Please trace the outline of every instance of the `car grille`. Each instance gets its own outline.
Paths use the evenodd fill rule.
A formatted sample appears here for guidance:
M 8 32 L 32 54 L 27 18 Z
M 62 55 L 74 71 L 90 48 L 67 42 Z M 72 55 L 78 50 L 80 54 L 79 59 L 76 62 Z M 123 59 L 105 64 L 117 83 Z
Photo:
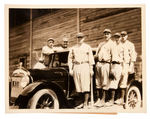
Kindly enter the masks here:
M 20 83 L 22 79 L 22 77 L 12 77 L 11 82 L 11 97 L 16 97 L 17 98 L 22 91 L 23 89 L 20 85 Z

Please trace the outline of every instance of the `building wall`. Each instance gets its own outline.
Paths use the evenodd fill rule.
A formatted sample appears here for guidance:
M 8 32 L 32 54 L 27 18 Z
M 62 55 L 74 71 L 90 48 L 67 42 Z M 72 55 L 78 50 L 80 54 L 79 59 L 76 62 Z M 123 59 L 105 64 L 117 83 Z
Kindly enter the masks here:
M 112 34 L 126 30 L 129 34 L 129 40 L 134 43 L 136 47 L 136 51 L 140 53 L 141 55 L 141 47 L 140 49 L 141 43 L 141 14 L 140 9 L 118 9 L 111 8 L 107 9 L 96 9 L 92 10 L 88 9 L 81 9 L 81 15 L 80 22 L 81 26 L 80 29 L 86 34 L 88 39 L 87 42 L 89 42 L 92 46 L 93 47 L 97 47 L 99 43 L 99 42 L 103 41 L 103 30 L 106 28 L 108 28 L 112 30 Z
M 29 66 L 29 38 L 30 34 L 29 32 L 30 24 L 28 23 L 26 23 L 22 25 L 14 28 L 10 29 L 9 34 L 9 67 L 10 73 L 11 75 L 12 71 L 16 69 L 18 65 L 20 57 L 21 58 L 26 58 L 26 64 L 28 68 Z
M 33 21 L 33 54 L 33 58 L 32 63 L 33 63 L 32 67 L 36 62 L 37 56 L 40 57 L 41 49 L 45 44 L 46 46 L 47 39 L 50 38 L 50 37 L 55 39 L 55 44 L 61 44 L 63 40 L 62 41 L 63 37 L 69 37 L 70 41 L 69 39 L 70 45 L 75 44 L 76 40 L 75 41 L 75 36 L 77 32 L 77 10 L 75 9 L 65 9 L 55 12 L 55 14 L 47 14 L 41 17 L 37 18 L 34 20 Z
M 87 39 L 85 42 L 89 43 L 92 47 L 97 47 L 99 43 L 103 41 L 103 31 L 106 27 L 107 28 L 111 29 L 112 33 L 113 34 L 117 32 L 120 32 L 124 30 L 128 32 L 129 36 L 128 39 L 132 42 L 134 43 L 137 54 L 137 61 L 135 64 L 135 69 L 137 72 L 141 72 L 141 68 L 139 68 L 141 64 L 141 57 L 140 59 L 142 52 L 142 40 L 141 35 L 142 37 L 141 30 L 141 9 L 139 8 L 132 9 L 112 8 L 102 9 L 96 8 L 98 9 L 81 9 L 80 12 L 80 31 L 81 31 L 87 35 Z
M 84 33 L 86 35 L 86 39 L 85 42 L 89 44 L 93 47 L 97 47 L 100 42 L 103 41 L 103 30 L 106 28 L 110 28 L 112 31 L 112 33 L 121 32 L 122 30 L 126 30 L 129 34 L 129 40 L 135 44 L 136 52 L 137 50 L 138 56 L 136 66 L 137 70 L 141 61 L 142 60 L 138 57 L 141 55 L 141 21 L 141 9 L 139 8 L 130 9 L 124 8 L 95 8 L 85 9 L 81 8 L 79 14 L 79 23 L 80 31 Z M 75 38 L 77 31 L 77 9 L 61 9 L 63 10 L 58 10 L 54 13 L 49 13 L 40 17 L 33 19 L 32 40 L 33 40 L 32 53 L 32 66 L 34 65 L 38 57 L 40 57 L 41 48 L 45 45 L 48 38 L 51 37 L 55 39 L 55 44 L 60 44 L 62 43 L 62 39 L 63 37 L 67 37 L 69 38 L 70 46 L 74 45 L 76 42 L 76 38 Z M 30 28 L 29 30 L 30 26 L 29 22 L 19 26 L 12 29 L 10 29 L 10 40 L 9 44 L 10 48 L 9 54 L 10 58 L 10 72 L 11 72 L 15 69 L 18 62 L 18 58 L 24 55 L 27 57 L 27 68 L 29 68 L 29 54 L 30 50 L 29 50 Z

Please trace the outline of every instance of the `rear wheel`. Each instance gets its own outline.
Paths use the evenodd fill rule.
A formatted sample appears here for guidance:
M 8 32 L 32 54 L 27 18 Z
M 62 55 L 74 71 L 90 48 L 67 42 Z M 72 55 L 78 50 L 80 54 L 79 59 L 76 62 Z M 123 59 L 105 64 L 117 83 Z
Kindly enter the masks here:
M 141 94 L 139 88 L 138 88 L 135 86 L 131 86 L 128 91 L 127 93 L 126 100 L 125 108 L 130 109 L 136 109 L 141 107 Z
M 59 109 L 59 103 L 58 98 L 56 94 L 53 90 L 49 89 L 43 89 L 41 90 L 40 90 L 34 94 L 32 98 L 29 100 L 28 107 L 31 109 Z

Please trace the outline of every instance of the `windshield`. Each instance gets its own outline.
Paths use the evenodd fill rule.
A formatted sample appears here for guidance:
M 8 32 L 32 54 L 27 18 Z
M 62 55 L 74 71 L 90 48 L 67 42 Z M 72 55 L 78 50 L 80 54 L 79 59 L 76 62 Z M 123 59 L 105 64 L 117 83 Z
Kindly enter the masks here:
M 49 66 L 52 67 L 64 67 L 68 66 L 68 62 L 67 64 L 68 60 L 68 53 L 70 52 L 58 52 L 60 53 L 56 53 L 52 54 L 52 58 L 51 56 L 52 60 L 50 61 L 52 61 Z

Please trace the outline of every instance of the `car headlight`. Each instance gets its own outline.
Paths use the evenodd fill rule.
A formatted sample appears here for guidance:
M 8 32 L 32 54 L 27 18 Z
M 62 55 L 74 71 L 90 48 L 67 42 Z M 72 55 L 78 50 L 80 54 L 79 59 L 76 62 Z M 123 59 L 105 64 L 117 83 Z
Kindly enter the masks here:
M 20 84 L 22 88 L 23 86 L 23 88 L 27 86 L 28 85 L 30 80 L 28 76 L 24 76 L 21 81 Z

